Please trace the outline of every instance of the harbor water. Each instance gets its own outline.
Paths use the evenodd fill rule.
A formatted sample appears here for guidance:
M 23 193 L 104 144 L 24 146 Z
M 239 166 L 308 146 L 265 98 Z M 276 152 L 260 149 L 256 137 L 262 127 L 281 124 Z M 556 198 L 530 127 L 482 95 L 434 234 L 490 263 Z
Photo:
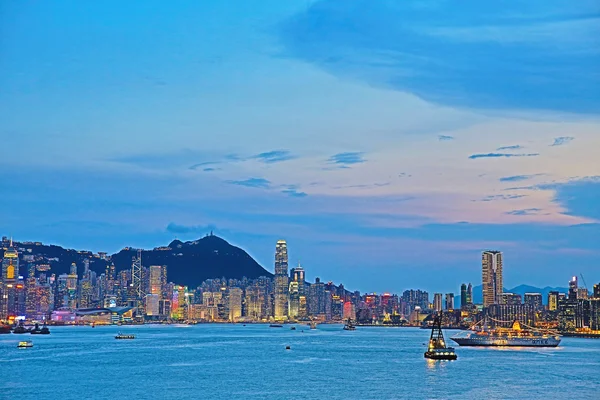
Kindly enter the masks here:
M 185 399 L 190 398 L 213 399 L 471 399 L 526 399 L 596 398 L 600 392 L 600 340 L 564 337 L 558 348 L 456 348 L 458 361 L 431 361 L 422 357 L 431 331 L 409 328 L 360 327 L 353 331 L 344 331 L 341 325 L 320 325 L 314 331 L 305 325 L 296 325 L 296 331 L 285 325 L 281 328 L 271 328 L 267 325 L 200 324 L 196 325 L 156 325 L 109 327 L 51 327 L 51 335 L 0 335 L 0 399 Z M 135 340 L 114 340 L 119 331 L 135 335 Z M 23 340 L 33 340 L 34 348 L 19 349 L 16 344 Z M 444 331 L 448 344 L 454 331 Z

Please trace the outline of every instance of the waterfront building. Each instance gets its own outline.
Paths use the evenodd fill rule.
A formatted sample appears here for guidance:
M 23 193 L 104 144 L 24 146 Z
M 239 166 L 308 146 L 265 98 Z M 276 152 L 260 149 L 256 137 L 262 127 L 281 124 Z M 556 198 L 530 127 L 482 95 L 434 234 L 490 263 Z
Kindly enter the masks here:
M 442 310 L 442 293 L 434 293 L 434 297 L 433 308 L 435 312 L 443 311 Z
M 311 285 L 309 289 L 309 314 L 312 316 L 324 316 L 326 311 L 325 298 L 325 286 L 323 282 L 321 282 L 319 277 L 317 277 L 314 284 Z
M 600 296 L 596 296 L 589 300 L 590 304 L 590 328 L 595 331 L 600 331 Z
M 600 283 L 593 285 L 593 298 L 600 298 Z
M 473 303 L 473 288 L 471 283 L 469 283 L 467 289 L 467 305 L 472 305 Z
M 228 298 L 229 304 L 229 321 L 234 322 L 238 320 L 242 315 L 242 296 L 243 292 L 241 288 L 234 287 L 229 289 L 229 294 Z
M 462 285 L 461 283 L 460 299 L 460 303 L 461 309 L 464 309 L 467 305 L 467 286 L 464 282 Z
M 18 315 L 17 311 L 18 305 L 17 285 L 19 277 L 19 255 L 14 246 L 11 238 L 9 245 L 4 252 L 4 256 L 2 262 L 2 273 L 0 283 L 0 320 L 14 318 Z
M 158 294 L 147 294 L 145 297 L 145 312 L 147 316 L 157 317 L 161 315 L 159 308 L 159 303 L 160 299 Z
M 300 301 L 299 289 L 299 285 L 297 281 L 292 281 L 289 285 L 289 318 L 294 319 L 298 318 Z
M 548 294 L 548 310 L 551 311 L 556 311 L 558 310 L 559 298 L 559 292 L 557 291 L 550 291 Z
M 482 254 L 482 284 L 483 306 L 487 307 L 493 304 L 499 304 L 503 291 L 503 259 L 501 251 L 484 251 Z
M 344 303 L 343 308 L 343 319 L 345 320 L 349 319 L 356 320 L 356 315 L 355 306 L 352 302 L 348 301 Z
M 149 283 L 150 289 L 149 293 L 155 295 L 159 296 L 160 299 L 162 295 L 162 267 L 155 265 L 149 267 Z
M 571 300 L 576 300 L 578 297 L 578 280 L 576 276 L 573 276 L 569 283 L 568 299 Z
M 288 315 L 288 259 L 287 244 L 285 240 L 279 240 L 276 245 L 275 260 L 275 274 L 274 278 L 275 282 L 274 305 L 274 318 L 277 320 L 282 320 L 287 319 Z
M 253 320 L 258 321 L 264 318 L 265 316 L 263 309 L 265 303 L 264 294 L 264 289 L 257 284 L 255 284 L 246 288 L 245 296 L 246 310 L 246 316 Z
M 492 304 L 487 309 L 487 315 L 494 319 L 495 325 L 499 325 L 505 327 L 510 327 L 515 320 L 516 320 L 523 324 L 530 326 L 535 326 L 536 316 L 535 310 L 532 306 L 524 304 Z
M 499 304 L 508 305 L 518 305 L 522 304 L 522 298 L 520 294 L 510 293 L 502 293 Z
M 537 311 L 541 310 L 543 309 L 542 298 L 542 294 L 540 293 L 525 293 L 524 298 L 524 304 L 530 305 Z
M 454 294 L 452 293 L 447 293 L 445 296 L 445 309 L 448 310 L 453 310 L 454 308 Z

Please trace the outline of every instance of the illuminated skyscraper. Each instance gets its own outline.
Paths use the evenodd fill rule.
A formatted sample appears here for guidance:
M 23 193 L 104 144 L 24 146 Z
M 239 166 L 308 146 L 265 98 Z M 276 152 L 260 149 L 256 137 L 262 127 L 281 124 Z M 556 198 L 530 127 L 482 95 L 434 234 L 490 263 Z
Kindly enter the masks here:
M 556 311 L 558 310 L 559 296 L 559 292 L 557 291 L 550 291 L 548 294 L 548 310 L 551 311 Z
M 16 287 L 19 274 L 19 258 L 18 253 L 14 247 L 12 239 L 11 238 L 9 246 L 4 253 L 4 257 L 2 263 L 2 274 L 0 284 L 0 319 L 5 319 L 11 316 L 17 316 L 17 296 Z
M 482 254 L 482 282 L 483 302 L 483 306 L 487 307 L 493 304 L 499 304 L 500 302 L 503 291 L 503 280 L 502 269 L 503 265 L 502 260 L 502 253 L 499 251 L 484 251 Z
M 577 299 L 578 285 L 578 281 L 576 276 L 573 276 L 571 280 L 569 282 L 569 286 L 568 299 L 571 300 L 575 300 Z
M 162 270 L 161 266 L 150 266 L 149 271 L 149 278 L 150 294 L 161 296 L 162 294 Z
M 275 320 L 281 320 L 286 319 L 288 315 L 288 261 L 287 244 L 285 240 L 279 240 L 276 245 L 275 262 L 275 279 L 274 314 Z
M 144 315 L 143 299 L 142 270 L 142 251 L 138 249 L 137 256 L 132 259 L 132 271 L 131 275 L 132 279 L 132 293 L 134 304 L 137 308 L 137 315 L 140 316 Z
M 467 289 L 467 303 L 468 305 L 472 305 L 473 303 L 473 288 L 471 283 L 469 283 Z
M 234 322 L 242 316 L 242 293 L 243 293 L 242 289 L 235 287 L 229 289 L 229 294 L 228 298 L 229 302 L 229 321 Z

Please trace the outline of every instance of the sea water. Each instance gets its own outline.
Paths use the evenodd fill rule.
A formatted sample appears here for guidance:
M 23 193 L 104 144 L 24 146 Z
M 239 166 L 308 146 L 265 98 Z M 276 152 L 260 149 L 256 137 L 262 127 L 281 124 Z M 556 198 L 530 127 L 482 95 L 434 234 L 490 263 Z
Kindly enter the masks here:
M 557 398 L 600 399 L 600 340 L 565 338 L 558 348 L 489 348 L 457 347 L 458 361 L 432 361 L 423 358 L 430 331 L 413 328 L 358 327 L 356 331 L 344 331 L 341 325 L 320 325 L 314 331 L 299 323 L 293 331 L 288 324 L 279 329 L 260 324 L 200 324 L 195 326 L 179 325 L 156 325 L 109 327 L 51 327 L 51 335 L 0 335 L 0 399 L 231 399 L 550 399 Z M 136 335 L 135 340 L 117 340 L 113 337 L 119 332 Z M 17 349 L 19 340 L 33 340 L 34 348 Z M 444 331 L 449 344 L 448 337 L 456 332 Z

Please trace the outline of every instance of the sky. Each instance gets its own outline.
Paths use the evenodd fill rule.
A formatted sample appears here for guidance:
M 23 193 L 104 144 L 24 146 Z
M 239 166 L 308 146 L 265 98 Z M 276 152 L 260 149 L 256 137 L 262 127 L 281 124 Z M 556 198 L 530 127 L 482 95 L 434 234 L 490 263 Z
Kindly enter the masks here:
M 464 1 L 436 0 L 285 0 L 94 2 L 57 0 L 0 3 L 0 233 L 22 241 L 37 240 L 72 248 L 114 252 L 125 246 L 149 248 L 202 237 L 211 230 L 249 253 L 272 272 L 276 240 L 287 239 L 291 266 L 302 263 L 311 282 L 316 277 L 362 291 L 397 291 L 419 287 L 434 292 L 458 292 L 461 282 L 481 283 L 481 250 L 494 249 L 504 252 L 504 284 L 508 288 L 521 284 L 564 286 L 572 275 L 583 274 L 589 286 L 600 281 L 600 4 L 595 0 Z

